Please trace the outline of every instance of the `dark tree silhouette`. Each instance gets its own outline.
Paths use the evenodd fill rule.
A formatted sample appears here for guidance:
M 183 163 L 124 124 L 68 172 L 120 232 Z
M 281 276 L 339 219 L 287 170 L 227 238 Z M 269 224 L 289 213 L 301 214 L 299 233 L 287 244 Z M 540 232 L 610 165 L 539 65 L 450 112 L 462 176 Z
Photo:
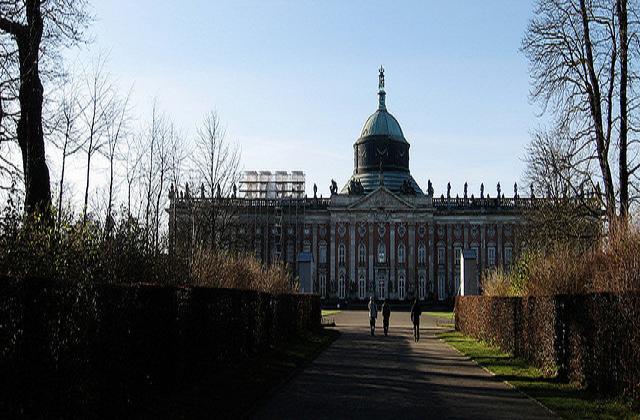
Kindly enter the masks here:
M 44 92 L 41 76 L 41 61 L 45 52 L 54 58 L 59 47 L 72 45 L 80 41 L 89 18 L 85 11 L 86 2 L 82 0 L 1 0 L 0 5 L 0 38 L 3 45 L 9 45 L 11 40 L 17 48 L 17 56 L 12 55 L 11 59 L 17 60 L 17 72 L 19 114 L 16 130 L 16 139 L 21 150 L 25 193 L 25 210 L 30 213 L 39 212 L 48 212 L 51 202 L 50 176 L 46 160 L 42 120 Z M 9 73 L 2 76 L 12 78 Z M 11 71 L 11 65 L 4 66 Z

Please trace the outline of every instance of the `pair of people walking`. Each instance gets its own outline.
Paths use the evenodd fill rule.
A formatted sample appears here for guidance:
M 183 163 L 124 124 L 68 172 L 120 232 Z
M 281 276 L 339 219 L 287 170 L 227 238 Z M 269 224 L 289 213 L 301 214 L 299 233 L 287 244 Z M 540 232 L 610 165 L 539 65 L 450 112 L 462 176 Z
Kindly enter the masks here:
M 411 320 L 413 325 L 414 341 L 418 343 L 420 336 L 420 318 L 422 311 L 420 303 L 417 298 L 415 299 L 411 308 Z M 373 297 L 371 297 L 368 305 L 370 324 L 370 332 L 371 336 L 375 336 L 376 322 L 378 309 Z M 382 306 L 382 310 L 384 334 L 386 336 L 388 335 L 390 312 L 390 307 L 385 298 Z
M 370 328 L 371 337 L 375 335 L 376 322 L 378 309 L 373 297 L 371 297 L 368 306 L 369 310 Z M 390 307 L 386 299 L 383 302 L 382 307 L 383 325 L 384 335 L 387 337 L 388 333 L 390 314 Z

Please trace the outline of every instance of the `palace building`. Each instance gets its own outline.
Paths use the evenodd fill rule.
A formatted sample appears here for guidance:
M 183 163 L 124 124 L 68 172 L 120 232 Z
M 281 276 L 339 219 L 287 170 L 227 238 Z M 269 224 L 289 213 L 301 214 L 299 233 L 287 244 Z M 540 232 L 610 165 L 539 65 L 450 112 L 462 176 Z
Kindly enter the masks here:
M 331 180 L 331 196 L 327 198 L 315 197 L 290 195 L 276 198 L 252 195 L 241 197 L 205 197 L 203 192 L 198 198 L 187 191 L 178 193 L 172 189 L 169 214 L 171 248 L 176 252 L 185 252 L 186 248 L 199 241 L 205 241 L 210 232 L 232 248 L 249 250 L 265 263 L 280 261 L 287 262 L 294 277 L 303 261 L 311 266 L 312 289 L 328 302 L 365 301 L 371 296 L 399 301 L 417 298 L 427 301 L 447 301 L 457 294 L 460 286 L 460 267 L 462 251 L 475 250 L 479 273 L 490 267 L 503 266 L 508 267 L 517 251 L 517 227 L 522 221 L 522 210 L 532 205 L 534 198 L 519 198 L 515 184 L 513 197 L 505 198 L 498 183 L 496 196 L 490 198 L 482 186 L 479 196 L 467 195 L 466 184 L 463 197 L 451 197 L 449 191 L 436 198 L 430 180 L 424 191 L 410 173 L 410 144 L 396 118 L 387 110 L 384 71 L 381 67 L 379 77 L 378 108 L 365 122 L 359 137 L 353 145 L 354 161 L 353 175 L 341 189 Z M 224 228 L 214 233 L 209 229 L 212 218 L 228 220 Z

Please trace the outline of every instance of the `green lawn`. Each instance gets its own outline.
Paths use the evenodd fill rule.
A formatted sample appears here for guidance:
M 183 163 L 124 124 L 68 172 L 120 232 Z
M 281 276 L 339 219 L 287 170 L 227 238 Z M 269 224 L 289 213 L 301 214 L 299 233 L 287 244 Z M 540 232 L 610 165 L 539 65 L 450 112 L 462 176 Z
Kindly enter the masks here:
M 597 419 L 616 419 L 620 418 L 635 419 L 640 419 L 640 412 L 632 410 L 630 406 L 619 401 L 601 399 L 580 389 L 574 385 L 559 382 L 555 377 L 547 377 L 538 369 L 529 365 L 524 361 L 514 357 L 486 344 L 465 336 L 458 332 L 445 332 L 438 335 L 442 339 L 495 374 L 498 379 L 506 381 L 552 410 L 564 418 Z
M 321 315 L 324 316 L 328 316 L 335 315 L 341 312 L 340 310 L 323 310 L 325 309 L 321 310 Z
M 437 318 L 441 318 L 449 320 L 453 320 L 454 318 L 454 314 L 453 312 L 435 311 L 430 311 L 422 313 L 425 315 L 430 316 Z

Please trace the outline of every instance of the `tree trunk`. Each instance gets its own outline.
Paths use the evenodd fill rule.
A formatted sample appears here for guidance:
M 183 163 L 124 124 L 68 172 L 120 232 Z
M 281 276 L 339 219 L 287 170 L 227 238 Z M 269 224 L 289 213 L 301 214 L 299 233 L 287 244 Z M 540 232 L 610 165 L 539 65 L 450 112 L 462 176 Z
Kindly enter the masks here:
M 603 121 L 601 105 L 601 95 L 598 77 L 595 70 L 594 63 L 592 42 L 590 35 L 589 18 L 586 7 L 585 0 L 580 0 L 580 8 L 584 37 L 589 82 L 587 88 L 589 96 L 589 103 L 591 115 L 593 119 L 596 141 L 596 146 L 599 164 L 603 178 L 606 210 L 610 221 L 615 217 L 616 210 L 615 193 L 611 171 L 608 159 L 609 144 L 606 142 L 603 127 Z
M 620 215 L 622 219 L 626 219 L 628 215 L 629 203 L 629 173 L 627 153 L 628 143 L 628 108 L 627 95 L 628 73 L 628 44 L 627 21 L 627 0 L 617 0 L 617 9 L 620 38 L 620 92 L 619 97 L 620 119 L 619 149 L 620 147 L 619 164 L 620 202 Z
M 43 19 L 41 13 L 39 0 L 26 0 L 27 23 L 15 38 L 18 45 L 20 65 L 20 87 L 19 92 L 20 114 L 17 129 L 18 142 L 22 152 L 25 189 L 25 212 L 32 214 L 36 213 L 49 214 L 51 203 L 50 176 L 46 160 L 42 121 L 43 89 L 39 74 L 39 48 L 43 31 Z

